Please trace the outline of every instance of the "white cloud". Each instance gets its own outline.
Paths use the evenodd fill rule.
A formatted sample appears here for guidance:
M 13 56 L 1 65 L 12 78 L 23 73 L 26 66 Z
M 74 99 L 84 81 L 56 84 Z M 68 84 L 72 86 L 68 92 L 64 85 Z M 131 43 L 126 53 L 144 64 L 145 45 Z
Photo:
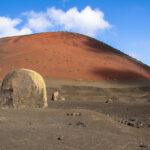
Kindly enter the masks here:
M 87 7 L 80 11 L 75 7 L 72 8 L 65 12 L 63 10 L 59 9 L 57 9 L 54 7 L 49 8 L 46 12 L 37 12 L 37 13 L 33 11 L 24 13 L 25 17 L 26 15 L 28 20 L 28 23 L 25 25 L 29 28 L 37 32 L 40 32 L 50 30 L 54 30 L 58 28 L 61 30 L 65 30 L 70 31 L 82 33 L 87 35 L 94 36 L 96 35 L 98 31 L 103 31 L 103 30 L 111 28 L 111 25 L 104 19 L 104 15 L 103 12 L 97 9 L 93 10 L 88 6 Z
M 111 26 L 104 18 L 104 13 L 98 9 L 90 9 L 92 8 L 88 6 L 86 7 L 80 11 L 75 7 L 68 9 L 70 10 L 64 11 L 60 9 L 56 9 L 54 6 L 46 10 L 48 11 L 42 12 L 37 12 L 31 11 L 23 13 L 23 15 L 25 18 L 24 20 L 17 18 L 14 19 L 6 17 L 0 17 L 0 37 L 10 36 L 28 34 L 40 32 L 49 31 L 54 31 L 58 29 L 60 30 L 71 31 L 85 34 L 90 36 L 94 36 L 100 31 L 111 28 Z M 18 25 L 24 26 L 20 29 L 18 29 Z M 23 22 L 22 24 L 20 23 Z
M 47 18 L 47 14 L 45 13 L 39 12 L 41 13 L 36 13 L 33 11 L 29 12 L 24 13 L 24 16 L 25 14 L 28 18 L 28 23 L 26 25 L 27 27 L 35 31 L 36 32 L 42 32 L 47 30 L 48 29 L 53 27 L 53 25 L 52 25 L 50 20 Z
M 20 24 L 22 20 L 20 19 L 13 19 L 6 17 L 0 17 L 0 37 L 4 37 L 11 36 L 20 35 L 31 34 L 32 32 L 29 28 L 25 27 L 21 28 L 20 30 L 15 27 Z
M 72 31 L 78 32 L 92 36 L 96 35 L 97 32 L 100 31 L 110 28 L 111 26 L 108 22 L 104 20 L 104 16 L 103 12 L 97 9 L 93 10 L 88 6 L 86 8 L 80 11 L 78 11 L 76 7 L 74 7 L 65 12 L 63 10 L 59 9 L 55 9 L 54 7 L 50 8 L 47 10 L 47 14 L 52 22 L 56 25 L 61 27 L 62 29 Z

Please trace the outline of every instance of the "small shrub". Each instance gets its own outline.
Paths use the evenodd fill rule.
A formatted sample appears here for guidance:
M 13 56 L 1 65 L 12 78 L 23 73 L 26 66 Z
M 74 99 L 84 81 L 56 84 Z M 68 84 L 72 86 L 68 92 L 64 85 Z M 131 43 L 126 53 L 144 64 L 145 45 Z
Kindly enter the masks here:
M 76 78 L 78 79 L 75 79 L 75 81 L 82 81 L 84 79 L 80 78 Z
M 47 77 L 49 80 L 50 76 L 51 75 L 46 75 L 46 79 Z
M 28 60 L 28 62 L 32 63 L 33 61 L 32 60 Z
M 49 58 L 49 61 L 52 61 L 53 59 L 54 58 Z
M 16 68 L 13 66 L 12 65 L 10 69 L 13 70 Z
M 41 61 L 37 60 L 36 59 L 36 63 L 39 63 Z
M 2 49 L 1 52 L 5 53 L 8 52 L 6 49 Z

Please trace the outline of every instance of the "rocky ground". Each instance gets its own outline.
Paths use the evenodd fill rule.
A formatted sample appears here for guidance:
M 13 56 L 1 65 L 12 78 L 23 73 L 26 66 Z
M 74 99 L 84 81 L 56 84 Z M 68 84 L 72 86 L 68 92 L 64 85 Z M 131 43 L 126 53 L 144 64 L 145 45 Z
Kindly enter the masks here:
M 0 150 L 48 150 L 59 150 L 57 149 L 66 150 L 145 150 L 149 150 L 150 148 L 150 86 L 149 82 L 140 81 L 142 82 L 129 82 L 123 83 L 115 81 L 106 83 L 73 81 L 60 81 L 62 82 L 48 81 L 47 86 L 49 107 L 46 109 L 22 109 L 18 110 L 10 109 L 0 109 Z M 51 101 L 51 95 L 56 89 L 65 97 L 65 101 Z

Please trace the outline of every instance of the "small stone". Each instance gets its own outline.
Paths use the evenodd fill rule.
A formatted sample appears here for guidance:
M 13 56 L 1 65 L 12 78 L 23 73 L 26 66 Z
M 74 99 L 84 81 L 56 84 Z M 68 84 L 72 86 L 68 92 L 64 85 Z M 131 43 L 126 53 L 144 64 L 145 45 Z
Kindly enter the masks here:
M 123 123 L 126 125 L 128 125 L 128 120 L 123 120 Z
M 60 99 L 61 101 L 65 101 L 65 97 L 61 96 Z
M 73 116 L 76 116 L 76 113 L 72 113 Z
M 71 114 L 68 113 L 65 115 L 69 116 Z
M 81 114 L 82 113 L 78 112 L 77 111 L 76 116 L 81 116 Z
M 127 126 L 128 125 L 134 127 L 134 123 L 132 122 L 128 122 Z
M 137 121 L 137 118 L 131 118 L 128 120 L 133 121 Z
M 71 113 L 68 113 L 65 115 L 70 116 L 81 116 L 81 113 L 79 112 L 75 113 L 75 112 Z
M 86 127 L 86 124 L 80 121 L 75 124 L 78 126 Z
M 29 121 L 29 125 L 32 125 L 31 121 L 30 123 Z
M 106 100 L 105 103 L 109 103 L 112 102 L 112 99 L 110 98 Z
M 148 148 L 150 146 L 147 144 L 140 144 L 139 147 L 144 148 Z
M 72 125 L 72 123 L 68 123 L 68 125 Z
M 60 141 L 61 139 L 62 141 L 64 137 L 63 136 L 59 136 L 57 139 Z
M 57 89 L 52 95 L 52 101 L 57 101 L 60 94 L 59 93 Z
M 137 127 L 139 128 L 144 126 L 144 122 L 140 121 L 141 122 L 137 122 Z

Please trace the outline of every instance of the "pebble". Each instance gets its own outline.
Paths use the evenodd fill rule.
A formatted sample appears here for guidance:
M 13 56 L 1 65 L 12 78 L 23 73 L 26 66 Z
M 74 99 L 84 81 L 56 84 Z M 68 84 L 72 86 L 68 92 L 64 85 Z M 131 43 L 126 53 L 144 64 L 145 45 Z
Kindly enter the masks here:
M 62 141 L 64 137 L 62 136 L 60 136 L 56 139 L 60 141 L 61 139 Z
M 76 116 L 81 116 L 81 114 L 82 113 L 78 112 L 77 111 Z
M 70 116 L 81 116 L 81 113 L 79 112 L 75 113 L 75 112 L 71 113 L 68 113 L 65 115 Z
M 133 121 L 137 121 L 137 118 L 131 118 L 128 120 Z
M 86 127 L 86 124 L 80 121 L 79 121 L 75 124 L 78 126 Z
M 112 102 L 112 99 L 108 99 L 104 102 L 107 103 Z
M 72 125 L 72 123 L 68 123 L 68 125 Z
M 135 118 L 131 118 L 129 119 L 123 119 L 119 121 L 120 123 L 130 126 L 139 128 L 144 126 L 146 124 L 142 121 L 140 121 Z
M 139 147 L 144 148 L 148 148 L 150 146 L 147 144 L 140 144 Z

